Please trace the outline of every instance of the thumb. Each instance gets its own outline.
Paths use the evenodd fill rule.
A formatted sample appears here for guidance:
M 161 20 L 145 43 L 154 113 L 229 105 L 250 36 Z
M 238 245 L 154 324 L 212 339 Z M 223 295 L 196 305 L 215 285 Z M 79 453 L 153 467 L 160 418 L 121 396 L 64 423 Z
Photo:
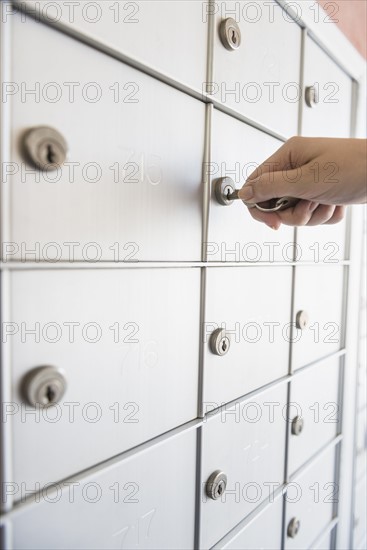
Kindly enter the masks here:
M 260 203 L 268 200 L 287 196 L 297 198 L 304 198 L 306 187 L 303 182 L 302 171 L 299 167 L 295 169 L 264 173 L 258 177 L 249 179 L 238 193 L 239 198 L 250 204 Z

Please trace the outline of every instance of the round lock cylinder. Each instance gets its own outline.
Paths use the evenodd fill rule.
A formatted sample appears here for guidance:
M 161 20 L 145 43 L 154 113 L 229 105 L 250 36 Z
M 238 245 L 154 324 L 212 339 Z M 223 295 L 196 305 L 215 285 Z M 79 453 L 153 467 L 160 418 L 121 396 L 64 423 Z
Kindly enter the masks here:
M 228 351 L 230 347 L 230 336 L 226 333 L 225 329 L 218 328 L 211 334 L 210 339 L 210 348 L 213 354 L 221 356 L 225 355 Z
M 287 530 L 287 534 L 289 538 L 295 538 L 299 531 L 300 527 L 300 520 L 299 520 L 296 518 L 292 518 L 289 523 L 288 526 Z
M 302 310 L 296 313 L 296 327 L 301 330 L 302 330 L 306 329 L 309 323 L 309 317 L 306 311 Z
M 62 371 L 61 370 L 51 366 L 42 366 L 31 370 L 26 375 L 22 384 L 22 391 L 25 398 L 29 404 L 35 407 L 47 408 L 59 402 L 62 398 L 66 390 L 66 381 Z
M 227 483 L 227 476 L 220 470 L 216 470 L 210 476 L 206 483 L 206 493 L 208 497 L 214 500 L 220 499 L 226 489 Z
M 317 90 L 316 86 L 309 86 L 305 88 L 305 99 L 306 105 L 310 108 L 312 108 L 318 104 L 319 102 L 318 90 Z
M 217 202 L 223 206 L 228 206 L 234 203 L 234 199 L 229 198 L 236 190 L 234 181 L 228 177 L 218 178 L 214 183 L 214 191 Z
M 291 428 L 291 432 L 292 434 L 297 436 L 300 435 L 303 430 L 304 426 L 304 421 L 302 417 L 300 416 L 296 416 L 292 421 Z
M 28 161 L 34 166 L 40 170 L 45 171 L 51 171 L 56 169 L 65 162 L 67 154 L 67 143 L 61 134 L 54 128 L 41 126 L 29 129 L 24 136 L 23 143 L 24 151 Z
M 239 48 L 241 43 L 241 32 L 239 27 L 236 21 L 232 18 L 228 18 L 223 20 L 220 24 L 219 31 L 220 38 L 222 43 L 225 48 L 231 51 L 235 50 Z

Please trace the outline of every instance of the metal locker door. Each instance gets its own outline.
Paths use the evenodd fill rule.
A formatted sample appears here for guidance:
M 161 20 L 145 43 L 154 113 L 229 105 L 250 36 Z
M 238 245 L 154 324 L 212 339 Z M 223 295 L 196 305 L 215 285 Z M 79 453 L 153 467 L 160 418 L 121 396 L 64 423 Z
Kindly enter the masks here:
M 339 484 L 335 477 L 335 469 L 336 447 L 332 446 L 322 453 L 303 470 L 301 474 L 292 479 L 288 486 L 285 495 L 286 506 L 285 519 L 285 550 L 297 549 L 302 550 L 310 547 L 321 535 L 333 518 L 334 510 L 339 498 Z
M 103 467 L 95 469 L 81 476 L 44 489 L 34 501 L 13 511 L 10 518 L 14 548 L 21 550 L 30 549 L 38 550 L 59 549 L 109 549 L 186 549 L 194 547 L 196 439 L 196 430 L 192 429 L 126 456 L 112 461 Z
M 287 385 L 283 383 L 245 400 L 226 405 L 218 412 L 207 417 L 202 428 L 202 455 L 200 505 L 201 509 L 201 524 L 200 528 L 201 548 L 209 548 L 219 540 L 264 501 L 271 499 L 274 491 L 283 485 L 284 477 L 286 422 L 285 417 Z M 226 484 L 213 495 L 211 488 L 213 474 L 220 471 L 226 476 Z
M 261 163 L 278 149 L 282 145 L 280 141 L 226 114 L 214 109 L 212 115 L 211 159 L 209 164 L 206 168 L 211 181 L 211 190 L 208 234 L 206 246 L 207 261 L 236 262 L 247 262 L 251 263 L 266 262 L 292 262 L 294 253 L 293 242 L 294 229 L 283 225 L 279 230 L 275 231 L 263 224 L 254 222 L 247 209 L 240 200 L 235 200 L 232 205 L 224 206 L 218 203 L 215 196 L 215 186 L 220 178 L 231 177 L 236 188 L 241 188 L 248 177 L 256 168 Z
M 12 423 L 13 443 L 13 480 L 20 485 L 23 481 L 32 490 L 37 490 L 35 485 L 58 481 L 105 460 L 197 417 L 200 279 L 199 269 L 134 269 L 122 270 L 112 269 L 47 270 L 15 271 L 11 277 L 11 319 L 3 319 L 6 340 L 12 359 L 12 407 L 7 410 L 6 420 Z M 29 402 L 30 391 L 34 391 L 34 369 L 46 365 L 61 369 L 66 383 L 66 390 L 62 398 L 47 409 Z M 44 452 L 39 451 L 46 445 Z
M 340 137 L 349 137 L 351 132 L 352 86 L 352 80 L 308 35 L 305 43 L 304 66 L 304 83 L 302 117 L 302 129 L 301 134 L 305 136 Z
M 343 309 L 343 266 L 329 266 L 324 264 L 312 266 L 297 266 L 295 278 L 294 315 L 293 321 L 295 329 L 292 339 L 292 365 L 293 370 L 297 369 L 319 359 L 338 351 L 342 347 L 344 326 L 342 317 Z
M 297 237 L 296 258 L 299 261 L 312 262 L 317 263 L 336 264 L 341 261 L 348 259 L 347 238 L 347 216 L 342 221 L 334 225 L 328 225 L 324 224 L 320 230 L 320 226 L 297 227 L 296 233 Z
M 361 365 L 358 369 L 358 375 L 357 398 L 357 405 L 359 409 L 366 407 L 367 403 L 367 372 L 365 367 Z
M 287 375 L 289 366 L 291 289 L 292 281 L 292 271 L 290 267 L 257 267 L 215 267 L 207 269 L 206 280 L 206 291 L 207 295 L 204 325 L 204 388 L 203 399 L 209 411 L 212 402 L 217 406 L 242 396 L 276 379 Z M 212 344 L 218 329 L 223 329 L 230 342 L 224 354 L 213 352 Z M 273 280 L 277 281 L 276 287 Z
M 213 550 L 252 550 L 256 549 L 267 550 L 281 549 L 283 509 L 283 502 L 281 497 L 277 497 L 256 515 L 253 515 L 242 529 L 235 528 L 236 534 L 230 533 L 216 545 L 213 548 Z
M 49 22 L 62 26 L 69 32 L 77 35 L 82 34 L 84 40 L 94 43 L 112 53 L 139 65 L 147 66 L 150 71 L 162 73 L 168 77 L 193 88 L 201 93 L 203 84 L 206 78 L 207 42 L 207 30 L 208 26 L 205 16 L 209 8 L 207 3 L 194 0 L 177 0 L 173 3 L 164 0 L 144 1 L 104 0 L 97 2 L 86 1 L 50 3 L 31 0 L 19 0 L 18 4 L 29 7 L 31 12 L 35 12 Z
M 360 480 L 356 486 L 355 490 L 354 525 L 353 539 L 354 541 L 355 547 L 364 547 L 362 546 L 358 546 L 366 540 L 367 524 L 366 518 L 367 516 L 367 479 L 366 474 L 363 479 Z
M 19 168 L 4 183 L 9 185 L 10 249 L 5 246 L 6 262 L 13 259 L 51 262 L 80 260 L 89 262 L 108 261 L 199 261 L 201 257 L 201 205 L 205 107 L 201 102 L 73 39 L 29 18 L 23 23 L 19 14 L 11 19 L 13 36 L 12 46 L 13 78 L 20 90 L 5 99 L 11 103 L 12 129 L 12 145 L 11 160 Z M 25 132 L 37 126 L 54 127 L 66 140 L 69 151 L 66 162 L 53 171 L 39 171 L 30 166 L 21 153 Z M 24 102 L 24 83 L 37 91 L 28 93 Z
M 258 0 L 254 2 L 230 2 L 220 1 L 215 3 L 213 78 L 208 90 L 209 95 L 226 106 L 282 135 L 289 137 L 297 133 L 298 109 L 300 94 L 299 82 L 301 55 L 301 29 L 282 9 L 275 1 Z M 224 33 L 229 38 L 220 38 L 223 34 L 222 25 L 230 19 L 236 24 L 238 36 L 234 35 L 233 24 Z
M 312 550 L 333 550 L 333 544 L 332 539 L 333 535 L 331 531 L 327 531 L 317 542 L 316 544 L 312 546 Z
M 298 373 L 291 382 L 290 394 L 289 441 L 288 470 L 290 476 L 337 435 L 340 429 L 341 413 L 341 406 L 339 402 L 340 358 L 330 358 Z

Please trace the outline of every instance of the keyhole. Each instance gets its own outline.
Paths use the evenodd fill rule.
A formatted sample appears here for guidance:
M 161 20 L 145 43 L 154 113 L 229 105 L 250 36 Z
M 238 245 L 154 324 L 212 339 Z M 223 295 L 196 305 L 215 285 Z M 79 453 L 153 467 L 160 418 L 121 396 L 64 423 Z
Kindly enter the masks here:
M 225 352 L 227 349 L 227 343 L 225 339 L 224 339 L 222 343 L 222 346 L 221 347 L 223 352 Z
M 234 190 L 230 187 L 226 187 L 224 195 L 225 193 L 227 200 L 231 200 L 230 197 L 233 191 Z
M 48 144 L 47 147 L 47 155 L 46 153 L 47 162 L 50 164 L 54 164 L 55 162 L 55 152 L 51 144 Z
M 46 397 L 48 401 L 48 403 L 52 403 L 54 400 L 56 396 L 56 392 L 55 391 L 50 384 L 46 389 Z
M 236 31 L 234 30 L 232 30 L 232 40 L 233 44 L 236 44 L 237 42 L 237 38 Z
M 223 492 L 223 484 L 221 483 L 219 483 L 217 490 L 218 496 L 222 496 L 221 495 Z

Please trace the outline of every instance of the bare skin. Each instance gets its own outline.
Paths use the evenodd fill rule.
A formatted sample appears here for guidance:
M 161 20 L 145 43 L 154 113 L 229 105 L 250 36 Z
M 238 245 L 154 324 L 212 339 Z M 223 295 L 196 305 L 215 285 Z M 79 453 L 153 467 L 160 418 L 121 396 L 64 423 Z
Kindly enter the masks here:
M 278 229 L 282 224 L 294 226 L 313 226 L 323 224 L 335 224 L 343 219 L 346 205 L 367 203 L 367 139 L 313 138 L 293 137 L 252 173 L 239 193 L 239 197 L 248 205 L 265 202 L 271 199 L 287 196 L 300 199 L 296 205 L 280 212 L 266 213 L 250 207 L 249 211 L 253 218 L 266 224 L 274 229 Z

